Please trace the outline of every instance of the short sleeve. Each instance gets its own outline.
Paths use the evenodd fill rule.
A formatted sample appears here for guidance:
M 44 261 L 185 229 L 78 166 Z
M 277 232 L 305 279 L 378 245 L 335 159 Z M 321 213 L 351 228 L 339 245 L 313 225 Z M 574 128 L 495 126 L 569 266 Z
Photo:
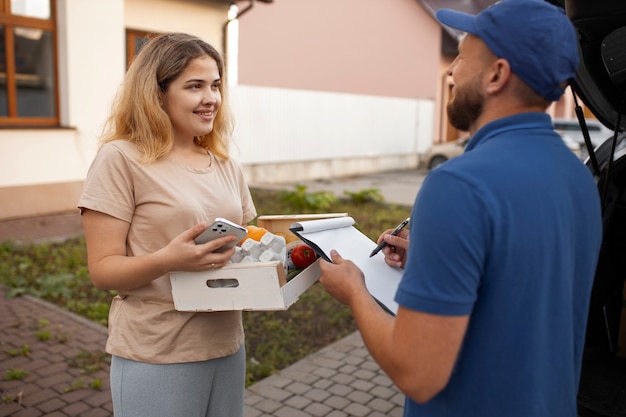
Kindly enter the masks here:
M 97 154 L 86 176 L 82 194 L 78 202 L 78 209 L 88 209 L 101 212 L 130 223 L 135 210 L 134 185 L 131 165 L 137 162 L 130 161 L 128 156 L 120 149 L 110 142 L 104 145 Z

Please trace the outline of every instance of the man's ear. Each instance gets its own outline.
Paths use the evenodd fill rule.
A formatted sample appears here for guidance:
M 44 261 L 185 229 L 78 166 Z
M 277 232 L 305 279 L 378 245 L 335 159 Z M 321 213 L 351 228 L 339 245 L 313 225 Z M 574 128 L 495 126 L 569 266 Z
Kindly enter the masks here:
M 486 73 L 488 74 L 486 90 L 488 94 L 492 95 L 500 93 L 506 86 L 509 82 L 512 74 L 509 62 L 505 59 L 499 58 L 494 61 Z

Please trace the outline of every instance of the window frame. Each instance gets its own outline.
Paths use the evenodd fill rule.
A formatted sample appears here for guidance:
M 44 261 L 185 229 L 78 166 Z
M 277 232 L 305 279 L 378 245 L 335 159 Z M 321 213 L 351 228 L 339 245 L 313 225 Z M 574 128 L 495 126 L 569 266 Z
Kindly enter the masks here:
M 136 42 L 139 39 L 143 39 L 147 40 L 157 35 L 157 33 L 148 31 L 134 29 L 130 29 L 126 28 L 126 68 L 128 68 L 134 59 L 138 52 L 135 48 Z
M 59 88 L 57 31 L 56 18 L 57 0 L 50 0 L 50 19 L 43 19 L 11 14 L 10 9 L 10 0 L 0 0 L 0 30 L 4 30 L 5 44 L 6 73 L 5 71 L 8 116 L 0 116 L 0 127 L 48 127 L 59 126 Z M 40 29 L 51 33 L 52 49 L 51 53 L 54 72 L 54 93 L 53 102 L 55 111 L 53 117 L 21 117 L 17 115 L 17 84 L 19 78 L 25 78 L 20 74 L 16 74 L 14 47 L 14 30 L 17 26 L 33 29 Z

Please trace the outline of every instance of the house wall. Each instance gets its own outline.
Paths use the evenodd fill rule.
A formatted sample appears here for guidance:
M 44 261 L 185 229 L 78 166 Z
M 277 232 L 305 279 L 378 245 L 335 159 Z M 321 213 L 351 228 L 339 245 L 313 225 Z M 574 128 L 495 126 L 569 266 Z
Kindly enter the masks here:
M 212 2 L 208 0 L 125 0 L 125 17 L 124 24 L 126 28 L 146 31 L 165 32 L 186 32 L 197 36 L 210 43 L 217 49 L 222 51 L 222 31 L 227 18 L 228 4 L 223 2 Z
M 417 166 L 421 137 L 424 150 L 432 135 L 434 105 L 432 100 L 420 100 L 397 97 L 386 97 L 263 87 L 239 86 L 231 90 L 231 101 L 236 120 L 235 146 L 231 153 L 242 162 L 246 177 L 250 183 L 280 183 L 314 179 L 338 177 Z
M 439 73 L 441 28 L 415 0 L 276 0 L 270 4 L 255 3 L 254 7 L 239 19 L 238 51 L 229 50 L 229 56 L 238 55 L 238 85 L 232 87 L 233 106 L 237 124 L 235 135 L 240 159 L 250 182 L 282 182 L 304 179 L 326 178 L 387 170 L 417 167 L 420 152 L 425 151 L 438 133 L 434 111 L 440 98 Z
M 228 3 L 199 0 L 58 0 L 57 10 L 59 87 L 61 128 L 41 129 L 0 129 L 0 220 L 66 212 L 75 210 L 85 176 L 98 147 L 98 140 L 105 119 L 109 113 L 111 102 L 123 78 L 126 66 L 125 28 L 131 28 L 149 31 L 184 31 L 193 33 L 213 43 L 221 50 L 222 28 L 227 16 Z
M 436 94 L 441 40 L 441 28 L 416 0 L 276 0 L 270 4 L 256 4 L 253 9 L 241 18 L 239 24 L 239 85 L 247 85 L 416 99 L 435 99 Z
M 57 4 L 58 30 L 57 34 L 60 108 L 60 117 L 63 128 L 45 129 L 0 129 L 0 219 L 31 216 L 42 213 L 55 213 L 74 209 L 85 173 L 91 159 L 102 120 L 102 115 L 107 113 L 112 89 L 116 88 L 123 72 L 123 55 L 118 54 L 123 45 L 123 0 L 59 0 Z

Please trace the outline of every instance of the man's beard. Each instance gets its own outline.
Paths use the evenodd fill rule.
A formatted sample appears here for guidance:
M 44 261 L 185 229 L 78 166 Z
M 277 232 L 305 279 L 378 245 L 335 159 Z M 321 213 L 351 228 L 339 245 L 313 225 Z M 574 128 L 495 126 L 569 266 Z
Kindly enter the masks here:
M 447 112 L 449 121 L 452 126 L 462 131 L 469 131 L 476 122 L 483 111 L 484 104 L 484 100 L 479 91 L 477 82 L 473 81 L 472 83 L 465 86 L 463 90 L 456 89 L 454 98 L 447 104 Z

